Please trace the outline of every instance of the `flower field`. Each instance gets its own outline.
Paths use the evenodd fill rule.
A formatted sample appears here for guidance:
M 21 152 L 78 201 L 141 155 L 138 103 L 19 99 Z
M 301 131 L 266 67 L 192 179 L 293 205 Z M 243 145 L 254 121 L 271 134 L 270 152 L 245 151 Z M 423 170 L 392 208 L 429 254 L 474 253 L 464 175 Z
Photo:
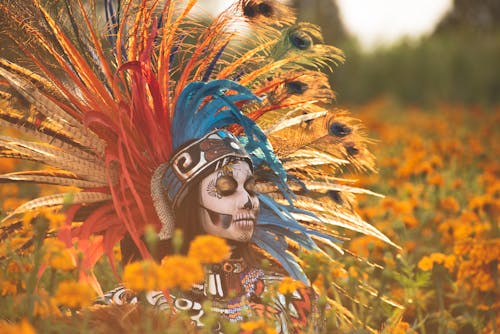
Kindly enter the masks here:
M 319 254 L 304 254 L 302 258 L 307 272 L 319 293 L 320 317 L 325 319 L 324 333 L 347 333 L 354 328 L 360 333 L 496 333 L 500 331 L 500 155 L 500 109 L 444 105 L 424 109 L 400 106 L 385 98 L 351 109 L 353 114 L 364 122 L 373 144 L 371 148 L 377 158 L 378 174 L 352 176 L 361 185 L 386 196 L 382 198 L 364 196 L 359 198 L 358 210 L 363 218 L 389 236 L 401 249 L 383 243 L 370 237 L 351 235 L 352 240 L 345 243 L 345 247 L 368 261 L 361 261 L 355 256 L 332 254 L 333 264 Z M 93 314 L 90 306 L 95 297 L 92 277 L 78 277 L 79 256 L 56 240 L 42 238 L 47 232 L 64 224 L 65 216 L 61 213 L 46 212 L 43 217 L 25 216 L 22 222 L 29 231 L 0 241 L 0 333 L 63 333 L 100 332 L 89 325 Z M 222 250 L 219 254 L 211 252 L 209 246 L 223 241 L 200 239 L 185 259 L 177 255 L 164 259 L 162 264 L 143 262 L 115 269 L 125 283 L 136 290 L 179 287 L 188 287 L 203 276 L 200 263 L 218 262 L 226 255 L 223 242 L 216 248 Z M 37 192 L 50 194 L 55 189 L 0 184 L 0 208 L 2 217 Z M 165 317 L 160 321 L 146 311 L 132 325 L 131 332 L 152 333 L 166 323 L 173 333 L 184 327 L 186 319 Z M 263 319 L 251 319 L 239 328 L 231 325 L 226 328 L 227 333 L 273 333 L 274 329 Z M 101 261 L 96 268 L 96 275 L 104 290 L 115 288 L 118 281 L 107 261 Z M 275 290 L 286 295 L 301 285 L 295 281 L 286 278 Z M 13 160 L 1 159 L 0 174 L 23 168 Z M 12 253 L 11 249 L 23 244 L 33 236 L 35 241 L 27 246 L 22 255 Z M 178 272 L 166 271 L 163 267 L 178 268 Z M 182 275 L 183 268 L 189 268 L 191 275 Z M 121 260 L 118 248 L 115 260 Z M 331 305 L 325 308 L 327 295 Z

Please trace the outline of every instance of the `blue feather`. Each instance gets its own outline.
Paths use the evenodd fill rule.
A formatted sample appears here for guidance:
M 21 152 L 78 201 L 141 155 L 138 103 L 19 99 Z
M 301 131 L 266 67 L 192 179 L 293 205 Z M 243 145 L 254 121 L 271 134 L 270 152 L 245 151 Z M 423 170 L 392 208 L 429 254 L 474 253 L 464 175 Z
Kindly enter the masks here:
M 287 246 L 286 242 L 282 236 L 269 232 L 256 229 L 253 240 L 255 244 L 267 252 L 279 262 L 292 278 L 299 280 L 308 285 L 310 284 L 309 280 L 292 254 L 287 251 Z
M 104 3 L 106 20 L 108 33 L 108 38 L 111 45 L 112 45 L 115 52 L 116 54 L 116 48 L 115 50 L 116 42 L 116 36 L 118 33 L 118 25 L 116 17 L 116 14 L 113 7 L 112 0 L 105 0 Z
M 199 138 L 215 128 L 244 123 L 246 117 L 239 110 L 234 103 L 240 101 L 258 99 L 250 90 L 234 82 L 227 80 L 215 80 L 207 83 L 199 82 L 194 82 L 186 86 L 179 97 L 176 107 L 172 126 L 174 150 L 189 140 Z M 234 95 L 226 96 L 223 94 L 229 90 L 239 93 Z M 201 105 L 208 96 L 214 98 L 209 101 L 199 110 Z M 224 107 L 229 107 L 229 110 L 220 110 Z
M 202 80 L 203 81 L 205 82 L 209 80 L 210 76 L 213 71 L 218 60 L 222 55 L 229 42 L 225 43 L 227 44 L 224 44 L 214 57 L 211 62 L 209 66 L 206 71 Z

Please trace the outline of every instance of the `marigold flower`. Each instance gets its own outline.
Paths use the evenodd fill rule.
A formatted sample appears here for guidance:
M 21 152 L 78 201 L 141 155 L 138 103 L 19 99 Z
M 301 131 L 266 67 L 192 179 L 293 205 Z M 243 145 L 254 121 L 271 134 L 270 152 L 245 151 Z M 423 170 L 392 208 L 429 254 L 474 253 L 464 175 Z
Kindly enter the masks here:
M 417 333 L 413 330 L 412 330 L 409 324 L 410 323 L 408 323 L 404 321 L 400 321 L 396 326 L 390 329 L 390 333 L 393 334 L 402 334 Z
M 17 293 L 17 285 L 13 282 L 9 280 L 5 280 L 2 278 L 0 278 L 0 292 L 2 296 L 9 295 L 16 295 Z
M 86 307 L 91 305 L 95 296 L 95 293 L 91 286 L 87 284 L 73 281 L 64 281 L 59 284 L 54 297 L 55 302 L 59 305 L 66 306 L 70 308 L 79 308 Z
M 282 294 L 291 294 L 297 290 L 305 287 L 305 285 L 302 281 L 295 280 L 290 277 L 284 277 L 281 281 L 278 286 L 278 292 Z
M 36 334 L 36 332 L 32 325 L 25 319 L 23 319 L 20 323 L 12 324 L 14 323 L 9 323 L 4 321 L 0 322 L 0 332 L 4 334 Z
M 433 266 L 433 262 L 430 257 L 426 256 L 424 256 L 418 263 L 417 267 L 423 271 L 429 271 L 431 270 Z
M 241 323 L 240 327 L 243 331 L 243 333 L 241 334 L 251 334 L 256 332 L 257 331 L 262 331 L 266 334 L 275 334 L 277 333 L 276 329 L 270 326 L 266 323 L 264 319 L 260 319 L 258 320 Z
M 231 250 L 229 246 L 225 240 L 219 237 L 211 235 L 204 235 L 196 237 L 191 243 L 188 254 L 188 257 L 196 259 L 202 263 L 217 263 L 227 259 L 230 255 Z
M 435 263 L 437 263 L 442 264 L 444 261 L 446 257 L 445 254 L 439 253 L 432 253 L 430 256 L 431 260 Z
M 16 209 L 18 207 L 26 202 L 24 199 L 17 198 L 13 197 L 9 197 L 9 198 L 4 199 L 2 205 L 2 210 L 6 212 L 12 211 Z
M 161 284 L 164 278 L 160 270 L 160 266 L 153 261 L 149 260 L 138 262 L 134 262 L 127 265 L 124 270 L 123 277 L 123 284 L 128 288 L 135 291 L 142 291 L 157 290 L 162 289 Z
M 419 222 L 418 221 L 416 217 L 412 214 L 407 214 L 402 217 L 404 218 L 402 218 L 405 225 L 406 226 L 409 228 L 413 228 L 417 226 Z
M 31 271 L 32 267 L 32 265 L 28 263 L 26 263 L 15 261 L 10 261 L 7 266 L 7 271 L 10 273 L 25 273 Z
M 51 238 L 45 240 L 44 243 L 45 252 L 44 257 L 44 262 L 54 269 L 59 269 L 65 271 L 69 271 L 76 268 L 76 263 L 75 259 L 62 241 L 57 239 Z
M 428 176 L 427 181 L 429 185 L 439 186 L 443 186 L 444 182 L 444 179 L 442 175 L 438 173 L 432 173 L 432 174 Z
M 184 290 L 191 289 L 192 285 L 201 282 L 204 277 L 204 273 L 202 265 L 197 259 L 178 255 L 174 255 L 172 256 L 168 256 L 163 259 L 161 264 L 160 271 L 163 279 L 161 283 L 163 289 L 168 289 L 178 287 Z
M 456 259 L 454 255 L 448 255 L 450 256 L 446 256 L 443 263 L 444 267 L 449 271 L 453 271 L 455 267 Z
M 44 318 L 53 315 L 60 315 L 61 313 L 54 298 L 50 297 L 46 290 L 39 290 L 37 293 L 38 297 L 35 301 L 34 306 L 34 313 L 36 316 Z
M 51 230 L 52 229 L 57 229 L 64 225 L 66 221 L 66 215 L 62 213 L 56 212 L 52 210 L 45 210 L 44 215 L 49 222 Z
M 445 210 L 452 213 L 456 213 L 460 210 L 460 206 L 457 200 L 453 197 L 447 197 L 445 198 L 440 200 L 439 203 L 440 207 Z

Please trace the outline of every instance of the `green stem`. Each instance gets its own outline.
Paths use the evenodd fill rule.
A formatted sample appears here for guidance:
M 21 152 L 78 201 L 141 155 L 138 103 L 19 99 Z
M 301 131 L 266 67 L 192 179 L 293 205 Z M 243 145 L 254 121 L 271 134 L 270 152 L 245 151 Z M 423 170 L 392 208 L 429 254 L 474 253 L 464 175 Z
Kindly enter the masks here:
M 436 287 L 437 296 L 438 300 L 439 311 L 438 330 L 438 334 L 440 334 L 444 333 L 443 323 L 444 307 L 444 301 L 442 287 L 441 280 L 440 282 L 439 278 L 434 275 L 433 274 Z
M 34 264 L 33 269 L 30 274 L 28 278 L 26 292 L 27 296 L 27 311 L 28 319 L 31 323 L 34 319 L 34 313 L 35 293 L 36 287 L 38 283 L 38 273 L 40 269 L 43 255 L 42 247 L 43 243 L 48 227 L 48 222 L 44 219 L 36 219 L 34 224 Z

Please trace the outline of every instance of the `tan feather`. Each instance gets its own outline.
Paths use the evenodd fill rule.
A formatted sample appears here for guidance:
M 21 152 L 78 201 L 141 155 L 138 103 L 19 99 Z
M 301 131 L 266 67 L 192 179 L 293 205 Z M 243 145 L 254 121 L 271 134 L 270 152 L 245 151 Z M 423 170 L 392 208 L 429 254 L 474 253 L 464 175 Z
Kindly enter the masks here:
M 90 188 L 106 186 L 108 185 L 105 183 L 88 181 L 80 179 L 73 175 L 67 173 L 50 171 L 28 171 L 26 172 L 21 172 L 11 173 L 0 175 L 0 182 L 6 182 L 10 181 L 15 182 L 33 182 L 43 184 L 51 184 L 65 186 L 71 186 L 81 188 Z
M 2 220 L 2 223 L 11 219 L 15 216 L 22 214 L 26 212 L 44 207 L 49 207 L 68 204 L 87 204 L 108 201 L 112 199 L 111 195 L 99 192 L 77 192 L 75 193 L 65 193 L 46 196 L 37 198 L 23 204 L 17 208 L 10 214 Z
M 54 132 L 50 130 L 50 135 L 45 133 L 49 130 L 48 129 L 44 129 L 40 131 L 34 130 L 30 123 L 26 121 L 23 125 L 14 124 L 1 118 L 4 116 L 0 114 L 0 124 L 6 127 L 10 127 L 16 129 L 29 136 L 34 138 L 41 142 L 49 144 L 58 148 L 72 155 L 95 163 L 99 163 L 100 159 L 77 146 L 75 146 L 79 143 L 74 142 L 64 134 L 61 132 Z
M 77 134 L 79 140 L 85 140 L 88 144 L 102 155 L 104 145 L 101 139 L 97 137 L 94 133 L 87 128 L 80 122 L 67 113 L 50 99 L 37 89 L 35 85 L 25 78 L 22 77 L 16 73 L 11 73 L 6 67 L 5 61 L 0 64 L 0 75 L 7 79 L 12 86 L 17 90 L 20 91 L 25 98 L 36 107 L 36 109 L 50 119 L 51 119 L 65 127 L 70 129 L 69 133 Z
M 0 145 L 24 155 L 28 156 L 34 160 L 62 169 L 72 172 L 91 181 L 102 182 L 106 182 L 107 179 L 105 166 L 101 163 L 89 161 L 76 157 L 61 150 L 49 147 L 48 145 L 44 145 L 4 136 L 0 136 Z
M 321 182 L 317 181 L 313 181 L 303 180 L 308 190 L 312 191 L 316 191 L 325 192 L 331 190 L 336 191 L 347 192 L 355 194 L 366 194 L 382 198 L 386 197 L 384 195 L 371 191 L 367 189 L 349 186 L 336 183 Z M 290 187 L 294 191 L 302 190 L 298 184 Z

